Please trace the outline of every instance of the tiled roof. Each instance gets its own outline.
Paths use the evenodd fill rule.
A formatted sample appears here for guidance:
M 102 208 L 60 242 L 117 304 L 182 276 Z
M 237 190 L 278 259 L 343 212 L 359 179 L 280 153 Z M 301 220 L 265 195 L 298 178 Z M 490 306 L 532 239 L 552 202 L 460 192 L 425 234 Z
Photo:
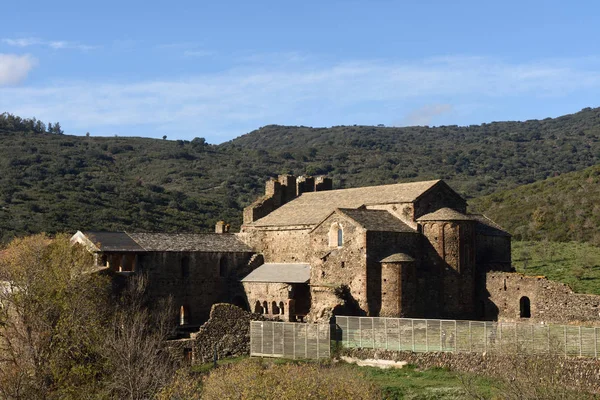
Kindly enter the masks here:
M 439 180 L 421 182 L 403 183 L 387 185 L 304 193 L 295 199 L 285 204 L 264 217 L 250 224 L 256 226 L 314 225 L 325 219 L 335 208 L 358 208 L 363 205 L 389 204 L 413 202 L 424 193 L 441 181 Z
M 100 251 L 115 252 L 138 252 L 145 250 L 126 233 L 124 232 L 88 231 L 82 234 L 97 247 Z
M 416 220 L 420 222 L 423 221 L 470 221 L 474 219 L 468 216 L 450 208 L 445 207 L 438 210 L 434 212 L 424 215 Z
M 396 253 L 384 258 L 380 262 L 384 263 L 401 262 L 414 262 L 415 260 L 414 258 L 404 253 Z
M 500 226 L 485 216 L 481 214 L 470 214 L 468 215 L 476 221 L 476 231 L 484 235 L 491 236 L 503 236 L 510 237 L 511 235 Z
M 84 232 L 83 235 L 98 248 L 99 251 L 106 252 L 167 252 L 171 251 L 176 252 L 182 251 L 193 252 L 249 252 L 253 251 L 233 234 L 202 233 L 198 234 L 142 233 L 112 232 Z
M 153 233 L 129 233 L 129 236 L 147 251 L 156 251 L 160 252 L 177 251 L 202 252 L 249 252 L 253 251 L 233 234 L 202 233 L 200 234 Z
M 310 265 L 305 263 L 265 263 L 253 271 L 242 280 L 242 282 L 281 283 L 307 283 L 310 279 Z
M 387 232 L 415 232 L 415 230 L 410 227 L 387 211 L 383 210 L 353 209 L 337 209 L 343 214 L 355 221 L 368 231 Z

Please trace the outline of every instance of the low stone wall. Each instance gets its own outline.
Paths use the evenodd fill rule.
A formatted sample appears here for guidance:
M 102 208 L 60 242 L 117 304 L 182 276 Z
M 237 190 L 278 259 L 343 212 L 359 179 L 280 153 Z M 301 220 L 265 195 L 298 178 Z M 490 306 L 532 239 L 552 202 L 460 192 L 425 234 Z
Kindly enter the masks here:
M 532 322 L 571 324 L 600 325 L 600 296 L 596 295 L 574 293 L 568 285 L 550 280 L 542 276 L 529 276 L 518 273 L 503 273 L 493 272 L 486 275 L 486 286 L 490 302 L 486 306 L 486 315 L 487 319 L 502 321 L 511 321 L 526 320 Z M 521 318 L 521 300 L 526 298 L 530 305 L 530 318 Z
M 492 377 L 504 377 L 511 380 L 513 373 L 531 374 L 535 373 L 535 366 L 543 370 L 546 379 L 550 376 L 555 377 L 559 385 L 571 388 L 584 388 L 595 393 L 600 393 L 600 360 L 585 358 L 567 358 L 552 356 L 512 355 L 438 352 L 420 353 L 354 348 L 356 349 L 342 349 L 339 355 L 362 359 L 376 359 L 396 361 L 403 361 L 425 369 L 435 367 L 446 368 L 456 371 L 480 374 Z
M 223 303 L 212 305 L 209 321 L 202 325 L 197 333 L 193 333 L 190 340 L 193 354 L 193 363 L 204 363 L 209 362 L 213 359 L 216 348 L 218 358 L 237 356 L 249 354 L 250 336 L 250 321 L 257 320 L 266 320 L 260 315 L 245 311 L 238 307 L 231 304 Z

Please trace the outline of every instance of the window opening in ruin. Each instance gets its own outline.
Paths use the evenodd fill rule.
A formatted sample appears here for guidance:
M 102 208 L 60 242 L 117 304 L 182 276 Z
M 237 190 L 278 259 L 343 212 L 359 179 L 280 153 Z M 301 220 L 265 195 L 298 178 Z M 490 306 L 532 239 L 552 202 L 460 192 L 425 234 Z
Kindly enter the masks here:
M 337 245 L 338 247 L 342 247 L 343 245 L 343 230 L 340 228 L 338 228 L 337 235 Z
M 225 277 L 227 274 L 227 260 L 224 256 L 220 259 L 219 272 L 220 277 Z
M 254 312 L 257 314 L 262 314 L 263 312 L 263 310 L 260 301 L 256 301 L 254 309 Z
M 523 318 L 530 318 L 531 316 L 530 304 L 530 300 L 528 297 L 524 296 L 520 298 L 520 317 Z
M 183 351 L 183 357 L 184 361 L 188 364 L 191 364 L 192 360 L 192 349 L 190 348 L 184 348 Z
M 181 259 L 181 274 L 182 278 L 188 278 L 189 276 L 189 257 L 185 256 Z
M 269 314 L 268 309 L 268 304 L 265 300 L 263 303 L 263 310 L 264 314 Z
M 179 324 L 182 325 L 187 325 L 189 322 L 190 315 L 188 307 L 187 307 L 183 305 L 180 308 L 180 319 Z
M 345 263 L 343 260 L 341 263 L 341 267 L 342 269 L 345 268 Z
M 280 313 L 281 315 L 285 314 L 284 307 L 284 303 L 282 302 L 279 303 Z
M 272 314 L 276 315 L 279 314 L 279 309 L 277 305 L 277 302 L 273 301 L 271 307 L 272 305 Z

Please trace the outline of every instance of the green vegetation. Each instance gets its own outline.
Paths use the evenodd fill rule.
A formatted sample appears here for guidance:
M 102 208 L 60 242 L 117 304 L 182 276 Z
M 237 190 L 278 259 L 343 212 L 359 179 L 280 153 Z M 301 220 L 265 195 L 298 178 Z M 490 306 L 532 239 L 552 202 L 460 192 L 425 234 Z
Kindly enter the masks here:
M 249 392 L 253 386 L 262 391 L 262 398 L 295 398 L 296 384 L 302 385 L 304 379 L 311 379 L 316 383 L 336 386 L 344 383 L 339 381 L 344 379 L 353 385 L 352 390 L 368 391 L 353 398 L 418 399 L 464 399 L 467 395 L 465 388 L 465 377 L 468 377 L 469 389 L 488 399 L 498 392 L 499 381 L 471 374 L 460 374 L 446 369 L 436 368 L 422 370 L 413 365 L 408 365 L 400 369 L 381 369 L 373 367 L 359 367 L 355 365 L 343 363 L 317 363 L 313 361 L 296 361 L 284 359 L 261 360 L 242 358 L 219 360 L 219 369 L 214 371 L 211 364 L 193 367 L 192 373 L 208 374 L 214 372 L 204 382 L 218 384 L 220 399 L 239 398 L 233 395 L 232 385 L 239 387 L 239 379 L 252 380 L 251 384 L 244 385 Z M 263 388 L 272 386 L 265 382 L 270 379 L 284 379 L 289 381 L 282 383 L 288 391 L 282 397 L 278 397 L 281 393 Z M 189 381 L 180 383 L 179 390 L 174 385 L 169 389 L 171 393 L 190 393 Z M 188 375 L 188 379 L 197 381 L 196 388 L 201 387 L 199 375 Z M 304 398 L 308 398 L 308 393 L 301 390 L 300 395 L 304 394 Z M 377 393 L 377 397 L 363 397 L 369 393 L 373 396 Z M 316 397 L 319 398 L 351 398 L 347 397 Z M 201 390 L 197 392 L 199 399 Z M 252 398 L 249 394 L 247 398 Z
M 580 171 L 566 174 L 534 183 L 475 199 L 470 203 L 472 207 L 485 214 L 513 234 L 514 239 L 590 242 L 600 247 L 600 232 L 598 228 L 600 224 L 600 164 Z
M 200 137 L 191 141 L 112 137 L 108 138 L 65 136 L 53 124 L 51 132 L 38 121 L 23 120 L 6 114 L 0 116 L 0 241 L 7 242 L 11 237 L 40 232 L 72 232 L 77 229 L 195 232 L 209 230 L 218 219 L 225 219 L 236 229 L 241 221 L 241 209 L 256 199 L 262 192 L 266 178 L 282 173 L 307 174 L 326 174 L 332 177 L 336 188 L 350 187 L 442 178 L 446 180 L 459 192 L 469 197 L 477 197 L 560 174 L 579 170 L 600 163 L 600 109 L 587 108 L 578 113 L 557 118 L 522 122 L 501 122 L 463 127 L 454 126 L 393 128 L 362 126 L 342 126 L 326 128 L 267 126 L 221 145 L 209 145 Z M 578 232 L 580 224 L 573 226 L 559 240 L 586 240 L 589 235 Z M 525 230 L 519 237 L 530 238 L 533 231 Z
M 568 284 L 575 292 L 595 294 L 600 295 L 600 248 L 587 243 L 568 242 L 562 243 L 543 241 L 539 242 L 523 241 L 512 241 L 512 259 L 517 271 L 530 275 L 543 275 L 550 279 Z
M 366 378 L 382 389 L 384 399 L 421 399 L 425 400 L 432 399 L 463 399 L 468 397 L 463 383 L 464 375 L 442 368 L 434 368 L 422 370 L 413 365 L 408 365 L 400 369 L 381 369 L 373 367 L 353 367 L 360 370 L 365 374 Z M 498 391 L 493 388 L 498 386 L 498 382 L 488 378 L 472 375 L 469 383 L 477 389 L 478 394 L 484 398 L 490 398 Z

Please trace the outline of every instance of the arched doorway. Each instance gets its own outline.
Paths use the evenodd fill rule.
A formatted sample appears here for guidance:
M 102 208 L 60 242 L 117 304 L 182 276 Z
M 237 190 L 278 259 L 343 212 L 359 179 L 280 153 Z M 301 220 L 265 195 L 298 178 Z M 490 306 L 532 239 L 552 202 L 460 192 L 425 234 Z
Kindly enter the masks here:
M 520 317 L 523 318 L 530 318 L 531 316 L 530 300 L 528 297 L 524 296 L 520 298 Z

